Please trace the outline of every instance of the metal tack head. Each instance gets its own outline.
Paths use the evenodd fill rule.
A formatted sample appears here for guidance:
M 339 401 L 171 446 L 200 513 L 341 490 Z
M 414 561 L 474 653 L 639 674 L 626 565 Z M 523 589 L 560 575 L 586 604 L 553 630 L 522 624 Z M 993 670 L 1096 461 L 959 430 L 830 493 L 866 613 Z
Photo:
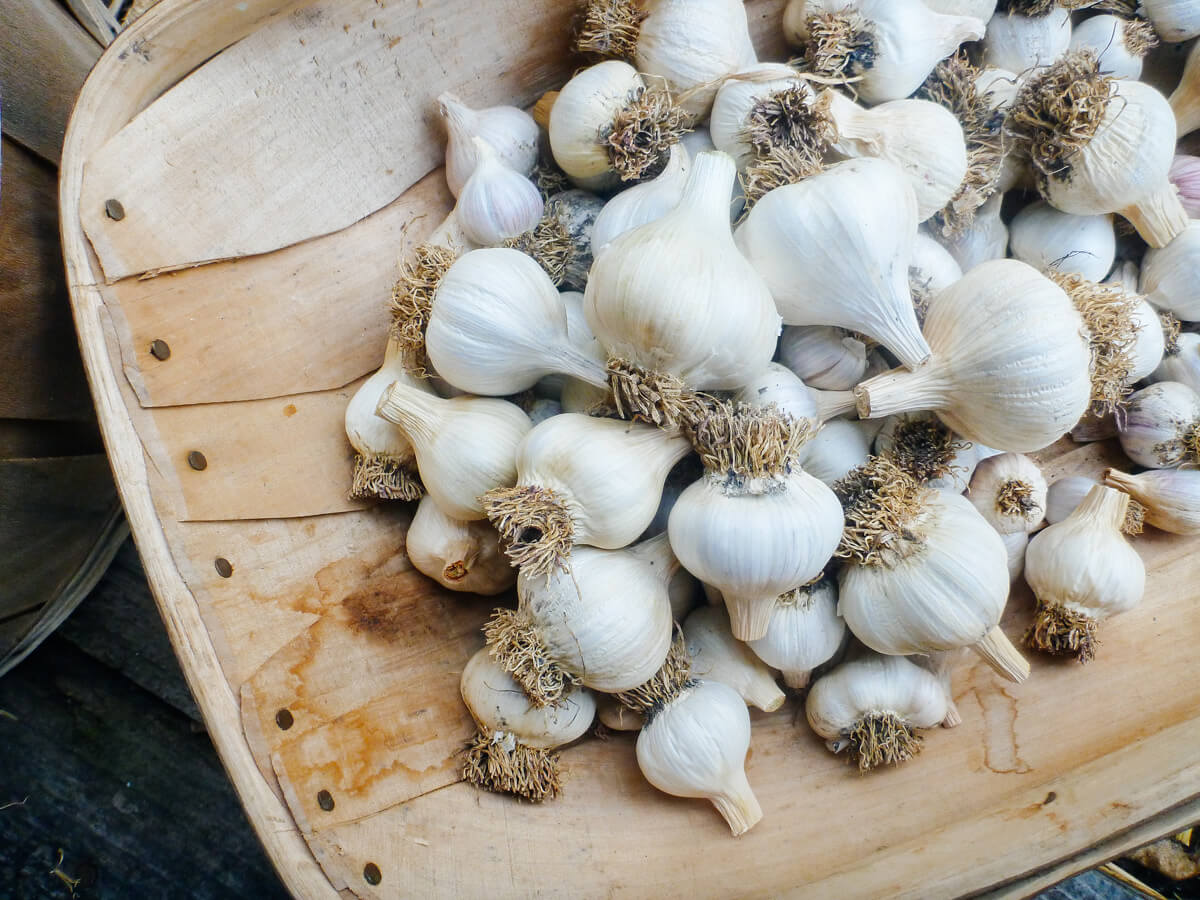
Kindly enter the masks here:
M 197 471 L 203 471 L 207 466 L 207 460 L 203 453 L 194 449 L 187 454 L 187 461 L 190 467 Z
M 280 708 L 275 715 L 275 720 L 277 725 L 280 729 L 285 731 L 291 728 L 294 723 L 294 717 L 288 708 Z M 328 796 L 328 792 L 323 791 L 322 794 Z M 332 798 L 330 798 L 330 806 L 332 809 Z
M 110 198 L 105 201 L 104 207 L 106 215 L 111 219 L 115 221 L 121 221 L 125 216 L 125 212 L 122 204 L 116 199 Z
M 169 345 L 164 341 L 160 339 L 155 339 L 150 346 L 150 354 L 155 358 L 161 361 L 169 359 L 171 352 Z
M 335 806 L 332 796 L 328 790 L 320 790 L 317 795 L 317 801 L 320 808 L 324 811 L 328 812 L 333 810 Z
M 369 862 L 364 865 L 363 874 L 364 880 L 372 886 L 381 884 L 382 874 L 378 866 L 374 862 Z
M 217 557 L 214 561 L 214 567 L 218 574 L 223 578 L 230 578 L 233 573 L 233 566 L 225 557 Z

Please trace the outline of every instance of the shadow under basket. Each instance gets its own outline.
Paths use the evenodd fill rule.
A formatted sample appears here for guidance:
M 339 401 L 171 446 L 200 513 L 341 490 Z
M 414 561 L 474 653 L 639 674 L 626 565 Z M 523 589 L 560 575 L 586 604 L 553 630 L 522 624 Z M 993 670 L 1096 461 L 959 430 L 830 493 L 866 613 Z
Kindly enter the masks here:
M 1189 676 L 1200 637 L 1197 566 L 1185 541 L 1153 532 L 1136 540 L 1150 570 L 1145 604 L 1105 629 L 1101 657 L 1087 667 L 1038 658 L 1027 684 L 1003 684 L 983 663 L 965 662 L 955 677 L 962 726 L 926 735 L 924 752 L 902 768 L 861 776 L 795 721 L 795 703 L 756 718 L 747 772 L 765 811 L 761 824 L 736 841 L 708 803 L 660 795 L 637 772 L 632 736 L 587 739 L 565 751 L 565 795 L 541 806 L 481 793 L 458 780 L 459 751 L 474 729 L 458 695 L 458 674 L 478 645 L 489 602 L 446 593 L 412 570 L 402 550 L 412 507 L 348 501 L 352 457 L 342 429 L 343 409 L 359 382 L 382 362 L 389 290 L 399 260 L 435 227 L 449 207 L 434 97 L 451 90 L 472 105 L 530 104 L 580 64 L 566 50 L 574 5 L 555 0 L 414 3 L 163 0 L 116 38 L 85 84 L 69 129 L 62 162 L 61 213 L 72 304 L 93 394 L 128 518 L 175 650 L 250 819 L 288 887 L 302 897 L 519 896 L 689 896 L 940 897 L 987 891 L 1020 896 L 1200 818 L 1200 682 Z M 1118 456 L 1111 446 L 1062 443 L 1038 455 L 1050 478 L 1070 471 L 1093 475 Z M 747 11 L 764 57 L 783 58 L 778 36 L 783 0 L 752 0 Z M 1032 612 L 1028 593 L 1015 592 L 1003 628 L 1017 640 Z

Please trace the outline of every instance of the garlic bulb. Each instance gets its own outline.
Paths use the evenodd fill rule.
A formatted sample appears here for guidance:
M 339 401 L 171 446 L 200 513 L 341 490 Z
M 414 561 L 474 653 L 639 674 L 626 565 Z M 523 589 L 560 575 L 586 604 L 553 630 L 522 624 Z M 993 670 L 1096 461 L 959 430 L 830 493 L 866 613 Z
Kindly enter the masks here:
M 1182 205 L 1190 218 L 1200 218 L 1200 157 L 1185 155 L 1177 155 L 1174 159 L 1169 174 L 1170 181 L 1177 189 Z
M 607 202 L 597 217 L 593 226 L 591 247 L 593 258 L 597 257 L 620 235 L 640 226 L 660 219 L 679 204 L 687 178 L 688 155 L 682 144 L 672 145 L 667 165 L 659 175 L 619 193 Z
M 786 699 L 785 695 L 778 687 L 770 668 L 744 644 L 734 639 L 730 631 L 728 615 L 722 610 L 711 606 L 703 606 L 690 613 L 683 625 L 683 633 L 691 663 L 692 676 L 707 681 L 719 682 L 734 689 L 747 704 L 768 712 L 778 709 Z
M 795 325 L 833 325 L 860 332 L 879 341 L 908 366 L 920 366 L 930 352 L 917 324 L 908 287 L 908 265 L 916 230 L 915 200 L 908 179 L 893 165 L 882 160 L 866 158 L 839 163 L 803 181 L 771 191 L 754 206 L 736 233 L 737 245 L 764 278 L 785 323 Z
M 1145 586 L 1145 570 L 1141 558 L 1120 532 L 1130 497 L 1117 490 L 1097 484 L 1066 520 L 1048 527 L 1032 539 L 1026 554 L 1025 577 L 1037 599 L 1036 619 L 1025 639 L 1030 646 L 1058 655 L 1070 655 L 1085 663 L 1094 657 L 1098 621 L 1133 608 L 1141 601 Z
M 434 297 L 425 336 L 426 351 L 435 369 L 444 379 L 462 390 L 493 396 L 510 395 L 529 389 L 546 374 L 563 373 L 597 386 L 605 386 L 607 379 L 602 355 L 581 346 L 569 338 L 565 310 L 559 294 L 548 276 L 529 256 L 509 248 L 475 250 L 457 259 L 442 279 Z
M 1193 221 L 1167 246 L 1160 249 L 1149 249 L 1144 256 L 1140 276 L 1140 290 L 1149 302 L 1159 309 L 1168 311 L 1187 322 L 1200 321 L 1200 281 L 1194 276 L 1200 268 L 1200 221 Z
M 386 390 L 378 403 L 377 414 L 398 426 L 412 444 L 418 469 L 428 493 L 447 516 L 464 522 L 486 518 L 479 498 L 494 488 L 513 485 L 516 479 L 515 449 L 532 426 L 527 415 L 517 406 L 504 400 L 463 396 L 448 400 L 437 397 L 398 380 Z
M 919 0 L 809 0 L 805 3 L 807 40 L 806 61 L 813 72 L 820 76 L 853 82 L 852 87 L 865 102 L 875 104 L 905 98 L 914 92 L 938 62 L 955 51 L 962 42 L 982 39 L 985 29 L 984 22 L 976 18 L 935 13 Z
M 1132 364 L 1126 383 L 1132 384 L 1151 376 L 1163 361 L 1166 348 L 1166 338 L 1162 321 L 1156 311 L 1144 298 L 1136 296 L 1131 315 L 1136 331 L 1136 340 L 1130 352 Z
M 1059 479 L 1050 485 L 1046 505 L 1046 521 L 1051 525 L 1065 520 L 1076 509 L 1091 490 L 1101 482 L 1085 476 L 1067 476 Z M 1134 535 L 1142 533 L 1145 521 L 1145 508 L 1139 503 L 1131 499 L 1121 530 L 1125 535 Z M 1119 485 L 1110 484 L 1113 488 Z
M 1045 516 L 1048 486 L 1037 464 L 1027 456 L 1014 453 L 1003 453 L 979 462 L 970 481 L 968 498 L 984 518 L 1001 534 L 1021 532 L 1030 533 L 1041 524 Z
M 946 692 L 938 678 L 928 670 L 901 656 L 890 656 L 864 651 L 814 682 L 806 699 L 805 710 L 809 724 L 834 753 L 849 750 L 862 773 L 883 765 L 896 765 L 911 759 L 921 750 L 921 740 L 917 729 L 934 728 L 946 718 L 948 711 Z
M 645 424 L 566 413 L 543 422 L 527 434 L 516 451 L 517 484 L 489 492 L 483 499 L 484 510 L 505 540 L 507 556 L 529 576 L 548 574 L 558 568 L 568 567 L 573 545 L 580 544 L 615 550 L 632 543 L 654 519 L 668 472 L 692 449 L 687 439 Z
M 668 593 L 673 622 L 681 622 L 698 603 L 701 591 L 699 582 L 681 566 L 671 550 L 666 533 L 666 517 L 664 516 L 662 528 L 656 530 L 652 527 L 647 529 L 647 533 L 653 532 L 653 536 L 643 538 L 640 543 L 629 546 L 626 550 L 649 563 L 657 571 L 664 569 L 668 580 Z M 667 517 L 674 504 L 672 499 L 667 511 Z M 666 501 L 666 491 L 664 491 L 664 504 Z
M 781 411 L 797 420 L 809 420 L 815 428 L 819 420 L 819 411 L 816 394 L 789 369 L 777 363 L 770 363 L 764 374 L 746 384 L 737 394 L 735 399 L 739 402 L 760 407 L 773 404 Z
M 467 747 L 462 769 L 463 780 L 487 790 L 513 794 L 535 802 L 556 797 L 562 791 L 558 755 L 549 751 L 578 739 L 590 728 L 596 711 L 596 699 L 587 689 L 571 688 L 555 706 L 534 707 L 510 676 L 491 659 L 485 648 L 477 652 L 467 663 L 460 680 L 461 695 L 480 731 Z
M 613 695 L 601 694 L 596 697 L 597 705 L 597 718 L 601 724 L 613 731 L 626 732 L 639 732 L 645 723 L 644 717 L 640 714 L 623 705 Z
M 1119 438 L 1123 451 L 1136 464 L 1150 468 L 1173 468 L 1185 463 L 1200 464 L 1200 394 L 1183 384 L 1166 381 L 1154 383 L 1132 394 L 1128 400 L 1124 421 L 1118 421 Z
M 728 221 L 728 194 L 736 173 L 732 159 L 721 152 L 700 153 L 693 162 L 680 204 L 664 217 L 618 236 L 594 263 L 585 294 L 585 313 L 591 330 L 608 351 L 610 379 L 620 407 L 659 424 L 677 421 L 680 383 L 696 390 L 733 390 L 762 374 L 773 354 L 781 325 L 766 284 L 735 246 Z
M 646 779 L 657 789 L 675 796 L 709 799 L 728 824 L 734 836 L 741 836 L 762 818 L 761 808 L 746 778 L 744 764 L 750 741 L 750 718 L 745 704 L 736 691 L 719 682 L 699 681 L 684 687 L 656 713 L 649 717 L 638 738 L 636 749 L 638 765 Z
M 1029 675 L 1029 667 L 998 627 L 1009 590 L 1007 553 L 999 535 L 964 497 L 923 487 L 886 457 L 876 457 L 837 484 L 837 493 L 845 509 L 845 533 L 837 553 L 847 561 L 839 575 L 839 612 L 854 635 L 870 648 L 893 656 L 970 646 L 1007 679 L 1020 683 Z
M 654 173 L 665 163 L 669 148 L 686 129 L 684 114 L 663 91 L 649 89 L 632 65 L 611 59 L 581 70 L 563 86 L 550 112 L 548 133 L 552 154 L 559 167 L 582 189 L 603 191 L 615 188 L 623 181 L 633 181 Z M 654 134 L 653 140 L 634 138 L 643 132 Z
M 1171 381 L 1181 383 L 1200 394 L 1200 335 L 1194 333 L 1186 332 L 1179 334 L 1175 340 L 1173 352 L 1168 352 L 1162 359 L 1160 364 L 1153 374 L 1153 381 Z
M 968 168 L 967 150 L 962 126 L 952 112 L 928 100 L 911 99 L 895 100 L 865 110 L 834 90 L 825 90 L 820 101 L 828 103 L 829 115 L 836 127 L 837 138 L 831 146 L 836 153 L 853 158 L 879 158 L 895 164 L 910 180 L 917 203 L 917 221 L 925 221 L 948 204 L 961 187 Z
M 1008 566 L 1010 582 L 1014 582 L 1023 575 L 1025 557 L 1030 539 L 1028 532 L 1021 531 L 1008 534 L 1002 534 L 1001 537 L 1005 547 L 1008 559 Z
M 479 146 L 473 142 L 477 138 L 482 139 L 508 168 L 528 177 L 537 165 L 539 133 L 538 125 L 529 114 L 513 106 L 499 106 L 473 111 L 453 94 L 443 93 L 438 99 L 439 111 L 446 124 L 448 139 L 446 154 L 446 179 L 452 194 L 457 198 L 479 162 Z
M 1184 69 L 1178 84 L 1169 98 L 1169 102 L 1177 121 L 1177 137 L 1181 138 L 1200 127 L 1200 50 L 1194 45 L 1188 54 Z
M 1099 73 L 1095 57 L 1088 51 L 1067 53 L 1060 61 L 1029 76 L 1009 116 L 1008 130 L 1030 156 L 1041 195 L 1058 210 L 1077 215 L 1094 215 L 1115 212 L 1128 219 L 1151 247 L 1164 247 L 1186 227 L 1188 219 L 1167 176 L 1174 154 L 1175 119 L 1168 102 L 1155 89 L 1140 82 L 1113 78 Z
M 1155 31 L 1164 41 L 1175 43 L 1185 41 L 1200 35 L 1200 5 L 1193 0 L 1139 0 L 1138 12 L 1149 19 Z
M 798 459 L 805 472 L 829 486 L 844 477 L 850 470 L 868 460 L 873 436 L 865 428 L 866 423 L 845 419 L 835 418 L 826 421 L 815 435 L 807 440 L 799 450 Z
M 1098 282 L 1104 279 L 1112 268 L 1116 250 L 1116 241 L 1112 215 L 1078 216 L 1059 211 L 1042 199 L 1020 210 L 1013 219 L 1009 228 L 1009 243 L 1013 257 L 1044 271 L 1051 268 L 1067 274 L 1077 274 L 1091 281 Z
M 863 379 L 867 366 L 867 350 L 863 342 L 847 334 L 844 330 L 829 326 L 785 326 L 780 342 L 779 351 L 780 362 L 807 385 L 818 390 L 837 391 L 850 390 Z
M 935 235 L 959 265 L 964 274 L 985 262 L 1006 258 L 1009 240 L 1009 230 L 1001 218 L 1002 193 L 995 193 L 977 209 L 971 225 L 956 236 Z
M 911 657 L 909 660 L 926 669 L 937 678 L 943 689 L 947 705 L 947 714 L 940 724 L 944 728 L 953 728 L 962 724 L 962 718 L 953 698 L 952 674 L 956 666 L 966 652 L 960 648 L 952 651 L 938 651 L 923 657 Z
M 948 287 L 962 277 L 963 271 L 953 256 L 937 241 L 923 231 L 918 231 L 909 265 L 909 286 L 918 315 L 919 322 L 923 317 L 925 308 L 933 295 Z
M 466 522 L 452 519 L 445 515 L 430 496 L 426 496 L 420 502 L 406 536 L 406 552 L 414 568 L 451 590 L 491 596 L 511 588 L 516 582 L 516 571 L 501 551 L 498 533 L 484 520 Z
M 541 221 L 544 209 L 544 201 L 536 186 L 524 175 L 515 171 L 502 162 L 484 139 L 475 136 L 476 167 L 461 190 L 456 208 L 461 226 L 469 240 L 483 247 L 494 247 L 533 228 Z
M 1009 10 L 997 11 L 987 23 L 986 34 L 983 40 L 983 59 L 985 64 L 1020 74 L 1036 67 L 1048 66 L 1060 58 L 1070 47 L 1072 31 L 1069 10 L 1054 3 L 1037 3 L 1046 9 L 1035 14 L 1021 14 L 1019 10 L 1034 4 L 1012 3 Z
M 1135 80 L 1141 77 L 1143 57 L 1159 43 L 1151 25 L 1143 19 L 1130 19 L 1104 14 L 1087 19 L 1076 25 L 1070 35 L 1070 50 L 1090 50 L 1098 57 L 1100 72 L 1117 77 Z
M 1154 469 L 1138 474 L 1126 474 L 1110 468 L 1105 473 L 1105 484 L 1129 495 L 1131 499 L 1142 507 L 1145 522 L 1169 533 L 1192 536 L 1200 535 L 1200 470 L 1189 468 Z
M 1077 422 L 1089 405 L 1091 393 L 1089 372 L 1090 356 L 1082 318 L 1062 289 L 1028 265 L 1014 260 L 997 260 L 980 264 L 930 302 L 924 332 L 934 350 L 929 363 L 915 371 L 894 370 L 866 381 L 855 388 L 860 416 L 872 419 L 907 411 L 931 409 L 959 435 L 1001 450 L 1029 453 L 1053 443 Z
M 758 159 L 760 151 L 781 137 L 770 126 L 787 127 L 786 111 L 780 108 L 776 96 L 785 93 L 795 96 L 792 102 L 812 104 L 816 97 L 812 89 L 791 66 L 774 63 L 764 63 L 742 71 L 726 79 L 717 92 L 708 126 L 715 147 L 733 157 L 741 172 Z
M 416 500 L 422 495 L 422 487 L 416 475 L 414 451 L 407 437 L 392 424 L 375 415 L 375 408 L 384 390 L 394 381 L 402 381 L 415 390 L 428 391 L 428 385 L 422 380 L 406 373 L 404 355 L 397 341 L 389 339 L 382 367 L 361 385 L 348 404 L 345 415 L 345 428 L 348 439 L 356 454 L 350 496 L 355 499 L 377 497 L 381 499 Z
M 960 494 L 965 491 L 982 457 L 980 444 L 963 440 L 932 413 L 918 412 L 890 417 L 883 421 L 882 426 L 875 439 L 875 453 L 881 455 L 886 454 L 895 464 L 923 485 Z
M 948 15 L 963 16 L 969 16 L 987 22 L 995 11 L 997 0 L 925 0 L 925 5 L 935 12 Z
M 633 689 L 654 675 L 666 658 L 671 645 L 672 623 L 667 587 L 670 576 L 670 549 L 665 540 L 655 539 L 661 552 L 658 566 L 646 555 L 623 550 L 601 550 L 580 545 L 573 550 L 569 572 L 558 568 L 547 576 L 519 573 L 517 584 L 519 603 L 517 610 L 497 609 L 484 630 L 493 657 L 517 680 L 535 705 L 555 704 L 572 682 L 609 693 Z
M 673 550 L 684 567 L 703 582 L 719 589 L 724 594 L 734 636 L 740 640 L 755 640 L 765 635 L 776 596 L 811 580 L 823 569 L 837 545 L 841 528 L 841 509 L 831 490 L 795 463 L 797 445 L 807 429 L 773 411 L 746 407 L 719 406 L 696 425 L 694 440 L 705 466 L 705 475 L 682 493 L 669 516 L 668 532 Z
M 750 649 L 766 664 L 781 671 L 786 686 L 797 691 L 808 687 L 812 671 L 832 659 L 841 647 L 846 637 L 846 625 L 837 612 L 837 598 L 835 581 L 823 578 L 815 583 L 797 588 L 782 595 L 775 600 L 767 633 L 761 638 L 749 643 Z

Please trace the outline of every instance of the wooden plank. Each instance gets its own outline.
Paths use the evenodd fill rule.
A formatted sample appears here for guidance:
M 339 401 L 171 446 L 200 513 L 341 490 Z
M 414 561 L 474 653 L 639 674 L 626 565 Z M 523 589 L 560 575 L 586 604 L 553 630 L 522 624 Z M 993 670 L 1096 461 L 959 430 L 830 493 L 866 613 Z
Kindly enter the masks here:
M 259 399 L 341 387 L 380 366 L 389 317 L 388 300 L 403 253 L 432 232 L 453 202 L 439 169 L 385 209 L 342 231 L 276 252 L 143 279 L 125 279 L 105 289 L 106 304 L 125 321 L 120 345 L 125 372 L 144 407 Z M 169 359 L 159 360 L 149 352 L 152 342 L 162 340 L 170 349 Z M 220 368 L 210 365 L 215 354 L 223 360 Z
M 9 138 L 0 139 L 0 320 L 4 324 L 0 331 L 0 418 L 25 419 L 87 420 L 95 417 L 77 346 L 64 275 L 57 208 L 57 183 L 54 168 Z M 7 123 L 10 99 L 4 94 L 4 116 Z M 3 17 L 9 13 L 0 12 L 0 34 L 4 34 Z M 0 67 L 6 51 L 0 47 Z
M 82 83 L 100 54 L 100 48 L 60 6 L 51 0 L 6 0 L 0 8 L 0 94 L 3 98 L 3 132 L 49 162 L 57 164 L 61 153 L 67 121 Z
M 263 253 L 345 228 L 393 201 L 439 163 L 444 143 L 433 100 L 442 90 L 458 91 L 472 105 L 528 104 L 570 73 L 563 56 L 550 65 L 539 48 L 565 44 L 575 8 L 553 0 L 503 0 L 494 11 L 509 22 L 510 45 L 471 40 L 479 32 L 474 0 L 445 0 L 436 4 L 385 4 L 370 0 L 316 3 L 261 29 L 190 75 L 89 158 L 81 195 L 81 218 L 109 282 L 134 274 Z M 116 222 L 104 210 L 108 199 L 120 201 L 125 215 Z

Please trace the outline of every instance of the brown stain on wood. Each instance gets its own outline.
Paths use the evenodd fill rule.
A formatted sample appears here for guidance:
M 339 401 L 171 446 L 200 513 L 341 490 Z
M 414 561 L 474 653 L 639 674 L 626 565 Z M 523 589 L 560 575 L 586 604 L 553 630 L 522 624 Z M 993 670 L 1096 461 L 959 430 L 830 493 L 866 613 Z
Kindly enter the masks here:
M 289 418 L 297 413 L 297 407 L 293 404 L 289 403 L 284 407 L 283 412 L 284 416 Z
M 970 671 L 969 690 L 980 706 L 982 717 L 982 741 L 985 767 L 990 771 L 999 774 L 1023 774 L 1032 771 L 1032 767 L 1022 758 L 1017 733 L 1018 701 L 1007 686 L 984 664 L 975 664 Z

